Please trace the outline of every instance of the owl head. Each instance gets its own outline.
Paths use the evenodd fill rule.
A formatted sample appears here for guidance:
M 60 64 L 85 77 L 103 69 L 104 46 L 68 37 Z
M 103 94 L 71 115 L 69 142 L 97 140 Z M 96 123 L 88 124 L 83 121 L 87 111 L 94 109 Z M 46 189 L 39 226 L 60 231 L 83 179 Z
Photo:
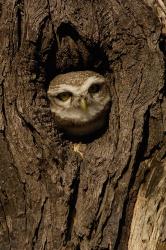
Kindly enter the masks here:
M 70 135 L 79 136 L 87 135 L 93 133 L 102 128 L 105 123 L 108 113 L 110 106 L 111 97 L 108 83 L 105 77 L 96 72 L 90 71 L 78 71 L 59 75 L 54 78 L 50 83 L 48 91 L 48 97 L 50 101 L 51 112 L 53 113 L 57 126 L 62 129 Z

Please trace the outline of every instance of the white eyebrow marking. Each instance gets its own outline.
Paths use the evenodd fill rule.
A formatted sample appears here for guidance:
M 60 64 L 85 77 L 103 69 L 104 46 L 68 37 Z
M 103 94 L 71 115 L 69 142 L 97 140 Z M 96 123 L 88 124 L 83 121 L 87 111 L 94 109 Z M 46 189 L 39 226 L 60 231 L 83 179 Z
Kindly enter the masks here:
M 76 95 L 80 93 L 80 86 L 78 87 L 70 85 L 65 84 L 61 84 L 60 86 L 55 87 L 55 86 L 51 88 L 49 88 L 48 92 L 47 90 L 48 95 L 58 95 L 60 93 L 68 91 Z
M 81 86 L 82 91 L 84 91 L 89 88 L 92 84 L 93 83 L 104 83 L 105 82 L 105 78 L 101 76 L 92 76 L 86 79 L 88 80 L 85 81 L 83 86 Z
M 84 92 L 90 87 L 92 83 L 103 83 L 105 82 L 105 78 L 101 76 L 90 76 L 92 77 L 88 77 L 86 81 L 83 82 L 83 85 L 78 86 L 74 86 L 67 84 L 62 84 L 57 86 L 51 87 L 49 87 L 48 91 L 48 95 L 56 95 L 62 92 L 68 91 L 74 93 L 75 95 L 79 95 L 80 94 L 83 92 Z

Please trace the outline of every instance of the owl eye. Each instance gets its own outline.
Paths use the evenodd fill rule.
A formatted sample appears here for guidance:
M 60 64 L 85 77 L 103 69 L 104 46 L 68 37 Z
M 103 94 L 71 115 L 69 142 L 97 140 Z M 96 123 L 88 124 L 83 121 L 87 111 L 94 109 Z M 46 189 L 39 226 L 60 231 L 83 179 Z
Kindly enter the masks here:
M 90 86 L 88 91 L 90 94 L 94 94 L 98 93 L 101 89 L 102 88 L 101 84 L 96 84 L 98 83 L 94 84 Z
M 68 100 L 70 97 L 71 99 L 72 93 L 70 92 L 61 92 L 63 93 L 59 93 L 56 97 L 58 99 L 64 102 Z

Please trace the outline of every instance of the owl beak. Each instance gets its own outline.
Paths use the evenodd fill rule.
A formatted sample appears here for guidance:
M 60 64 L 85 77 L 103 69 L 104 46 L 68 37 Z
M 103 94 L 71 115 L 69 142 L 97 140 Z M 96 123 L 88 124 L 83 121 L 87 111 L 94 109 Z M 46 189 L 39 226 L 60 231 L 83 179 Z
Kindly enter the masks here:
M 80 107 L 83 111 L 87 111 L 88 107 L 87 100 L 84 98 L 83 97 L 80 101 Z

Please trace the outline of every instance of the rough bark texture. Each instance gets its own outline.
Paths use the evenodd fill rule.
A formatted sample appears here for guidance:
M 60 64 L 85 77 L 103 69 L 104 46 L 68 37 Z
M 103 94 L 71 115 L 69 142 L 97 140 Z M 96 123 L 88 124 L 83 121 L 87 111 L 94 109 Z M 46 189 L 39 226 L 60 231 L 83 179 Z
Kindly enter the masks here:
M 164 55 L 165 41 L 161 36 L 162 26 L 154 10 L 142 0 L 83 1 L 79 0 L 26 0 L 1 0 L 0 7 L 1 52 L 0 57 L 1 72 L 0 85 L 0 226 L 0 249 L 53 250 L 73 250 L 120 249 L 124 250 L 151 249 L 166 250 L 166 200 L 165 196 L 166 168 L 166 109 L 165 64 Z M 74 142 L 68 139 L 57 130 L 51 115 L 47 95 L 49 81 L 58 73 L 82 69 L 90 69 L 98 71 L 110 79 L 110 86 L 113 100 L 107 130 L 101 135 L 75 146 Z

